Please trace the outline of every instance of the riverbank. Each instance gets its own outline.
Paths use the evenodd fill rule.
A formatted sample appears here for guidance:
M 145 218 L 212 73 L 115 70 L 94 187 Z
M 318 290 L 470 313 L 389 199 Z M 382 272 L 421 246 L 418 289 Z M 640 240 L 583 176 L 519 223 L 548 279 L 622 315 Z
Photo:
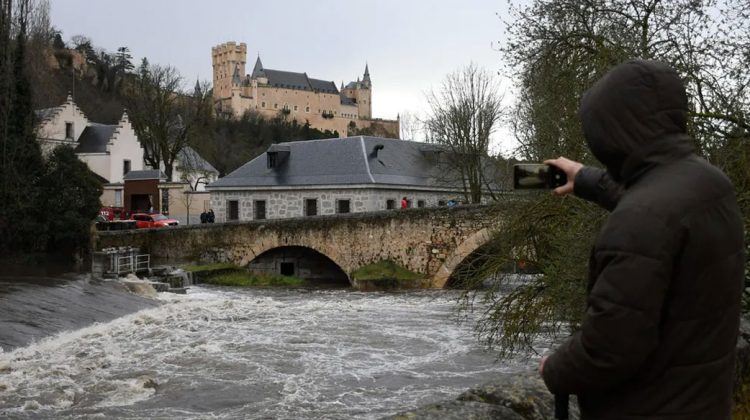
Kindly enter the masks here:
M 63 331 L 76 330 L 97 323 L 107 322 L 142 309 L 158 306 L 160 302 L 132 294 L 120 282 L 93 280 L 86 274 L 68 274 L 51 277 L 40 275 L 0 276 L 0 353 L 15 349 Z

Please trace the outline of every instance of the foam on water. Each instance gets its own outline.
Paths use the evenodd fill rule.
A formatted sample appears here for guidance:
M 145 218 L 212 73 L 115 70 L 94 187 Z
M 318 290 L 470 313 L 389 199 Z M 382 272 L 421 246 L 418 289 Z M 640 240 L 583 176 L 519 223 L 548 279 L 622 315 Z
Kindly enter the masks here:
M 17 350 L 0 354 L 0 417 L 64 417 L 95 416 L 139 418 L 165 417 L 196 418 L 374 418 L 451 396 L 501 373 L 520 368 L 520 364 L 494 363 L 494 355 L 483 352 L 467 325 L 456 325 L 451 317 L 455 296 L 445 292 L 419 292 L 399 294 L 362 293 L 339 290 L 245 290 L 196 287 L 187 296 L 159 294 L 166 304 L 106 323 L 58 335 Z

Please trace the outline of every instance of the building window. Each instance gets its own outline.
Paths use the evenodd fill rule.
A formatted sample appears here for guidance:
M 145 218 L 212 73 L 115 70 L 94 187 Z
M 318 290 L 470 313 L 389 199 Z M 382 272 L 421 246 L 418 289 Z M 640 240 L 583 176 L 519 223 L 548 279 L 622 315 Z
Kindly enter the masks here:
M 162 192 L 161 214 L 168 215 L 169 213 L 169 190 L 167 189 L 163 189 Z
M 74 126 L 72 122 L 66 122 L 65 125 L 65 138 L 69 140 L 73 140 L 74 138 Z
M 227 220 L 230 221 L 234 221 L 239 220 L 239 202 L 236 200 L 229 200 L 231 201 L 227 201 Z
M 277 152 L 268 152 L 267 155 L 267 167 L 270 168 L 276 168 L 277 164 Z
M 425 200 L 418 200 L 417 203 L 417 207 L 420 208 L 424 208 L 426 203 L 425 204 Z
M 266 107 L 266 102 L 261 102 L 261 107 L 264 108 Z
M 114 202 L 115 207 L 122 207 L 122 190 L 118 189 L 114 191 L 115 195 Z
M 348 200 L 337 200 L 337 205 L 336 210 L 337 208 L 337 213 L 350 213 L 350 200 L 346 199 Z
M 318 214 L 317 203 L 317 199 L 306 199 L 305 202 L 305 216 L 315 216 Z
M 444 206 L 446 205 L 446 201 L 444 200 L 439 200 L 438 202 L 438 206 Z
M 125 175 L 131 171 L 131 161 L 126 159 L 124 160 L 123 161 L 123 175 Z
M 266 219 L 266 201 L 264 200 L 258 200 L 254 201 L 254 219 L 257 220 L 261 220 Z
M 298 106 L 296 105 L 294 105 L 294 111 L 298 111 Z
M 310 112 L 310 108 L 308 105 L 305 110 L 308 114 Z
M 395 201 L 397 200 L 392 199 L 388 199 L 386 202 L 386 209 L 391 210 L 396 208 L 395 205 Z
M 278 109 L 278 104 L 276 103 L 274 103 L 274 109 Z

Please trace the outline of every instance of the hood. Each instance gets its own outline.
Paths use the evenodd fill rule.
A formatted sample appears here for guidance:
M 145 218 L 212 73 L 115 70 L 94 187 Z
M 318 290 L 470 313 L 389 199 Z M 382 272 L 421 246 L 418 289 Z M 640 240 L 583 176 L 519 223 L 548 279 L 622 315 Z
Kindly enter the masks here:
M 585 93 L 581 101 L 580 112 L 584 135 L 590 149 L 596 158 L 605 165 L 613 178 L 619 182 L 626 181 L 642 164 L 656 154 L 668 154 L 692 150 L 686 130 L 688 102 L 684 86 L 678 74 L 666 64 L 654 61 L 634 60 L 619 65 L 611 70 Z

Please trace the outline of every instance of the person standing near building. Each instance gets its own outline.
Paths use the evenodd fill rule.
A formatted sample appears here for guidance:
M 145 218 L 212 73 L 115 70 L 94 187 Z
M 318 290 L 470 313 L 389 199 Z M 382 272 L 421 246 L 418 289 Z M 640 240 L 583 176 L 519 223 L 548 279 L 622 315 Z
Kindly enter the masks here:
M 688 103 L 684 85 L 676 72 L 663 63 L 635 59 L 615 67 L 585 93 L 579 109 L 585 138 L 594 156 L 607 167 L 603 170 L 584 166 L 562 157 L 544 162 L 566 171 L 568 183 L 554 191 L 561 196 L 572 192 L 612 211 L 596 238 L 589 265 L 587 308 L 581 327 L 549 357 L 541 360 L 539 370 L 549 390 L 556 395 L 577 394 L 583 419 L 729 419 L 735 370 L 734 359 L 739 326 L 745 260 L 742 218 L 731 182 L 722 172 L 695 154 L 687 130 Z
M 214 223 L 215 221 L 215 215 L 212 209 L 209 209 L 207 216 L 207 222 L 210 223 Z
M 401 208 L 404 209 L 408 208 L 408 201 L 406 196 L 404 196 L 401 201 Z

